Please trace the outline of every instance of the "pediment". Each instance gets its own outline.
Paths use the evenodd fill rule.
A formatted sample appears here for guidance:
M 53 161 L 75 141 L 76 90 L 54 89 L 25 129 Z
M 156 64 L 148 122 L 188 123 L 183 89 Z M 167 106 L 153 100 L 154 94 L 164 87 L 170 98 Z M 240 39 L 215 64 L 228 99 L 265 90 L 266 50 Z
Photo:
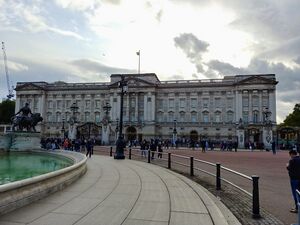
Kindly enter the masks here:
M 125 80 L 127 83 L 128 87 L 151 87 L 156 86 L 156 84 L 139 78 L 131 77 L 127 77 L 129 78 L 125 78 Z M 110 85 L 112 86 L 118 86 L 118 83 L 120 82 L 116 82 L 112 84 Z
M 44 88 L 38 85 L 31 83 L 27 83 L 23 84 L 17 84 L 16 91 L 31 90 L 44 90 Z
M 275 86 L 278 82 L 278 81 L 257 75 L 253 75 L 253 76 L 247 78 L 239 81 L 234 84 L 236 85 L 240 85 L 257 84 L 275 84 Z

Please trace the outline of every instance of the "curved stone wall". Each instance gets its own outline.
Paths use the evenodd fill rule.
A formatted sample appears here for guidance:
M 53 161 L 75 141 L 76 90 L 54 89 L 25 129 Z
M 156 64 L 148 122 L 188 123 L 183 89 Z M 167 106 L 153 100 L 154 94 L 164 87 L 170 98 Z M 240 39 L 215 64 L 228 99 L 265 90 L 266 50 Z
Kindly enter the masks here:
M 64 188 L 72 183 L 82 176 L 86 171 L 86 156 L 80 153 L 67 151 L 31 151 L 34 152 L 41 152 L 45 154 L 53 154 L 59 157 L 66 157 L 72 159 L 74 163 L 73 165 L 62 169 L 45 174 L 30 178 L 6 184 L 0 186 L 0 215 L 4 214 L 45 197 L 51 194 Z

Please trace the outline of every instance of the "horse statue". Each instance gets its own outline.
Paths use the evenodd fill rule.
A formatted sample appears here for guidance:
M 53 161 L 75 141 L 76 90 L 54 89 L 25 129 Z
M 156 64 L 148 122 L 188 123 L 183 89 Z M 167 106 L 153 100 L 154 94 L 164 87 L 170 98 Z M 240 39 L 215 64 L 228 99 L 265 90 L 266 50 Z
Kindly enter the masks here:
M 16 126 L 18 131 L 23 131 L 23 130 L 25 127 L 27 131 L 32 131 L 36 132 L 35 125 L 36 127 L 37 123 L 43 121 L 43 119 L 40 114 L 41 113 L 35 113 L 30 116 L 31 117 L 25 116 L 14 116 L 11 118 L 12 124 L 12 130 L 15 131 L 16 131 Z

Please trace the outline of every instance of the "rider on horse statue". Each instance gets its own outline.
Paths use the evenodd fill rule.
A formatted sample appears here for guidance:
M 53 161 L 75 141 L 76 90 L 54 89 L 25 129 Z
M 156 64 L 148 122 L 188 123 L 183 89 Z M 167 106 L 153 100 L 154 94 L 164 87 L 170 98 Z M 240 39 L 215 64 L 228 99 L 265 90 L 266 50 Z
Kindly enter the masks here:
M 18 127 L 18 130 L 22 131 L 25 127 L 27 130 L 28 131 L 32 130 L 35 131 L 35 127 L 37 124 L 37 123 L 42 121 L 43 119 L 40 115 L 40 113 L 32 113 L 30 108 L 29 107 L 29 103 L 26 103 L 25 106 L 20 109 L 12 118 L 13 128 L 12 126 L 13 131 L 15 131 L 15 127 Z M 23 113 L 20 115 L 18 114 Z
M 32 115 L 31 109 L 29 107 L 29 103 L 25 103 L 25 106 L 20 109 L 14 116 L 16 116 L 20 118 L 20 120 L 23 120 L 29 117 L 29 114 Z M 19 115 L 22 111 L 22 115 L 21 116 Z

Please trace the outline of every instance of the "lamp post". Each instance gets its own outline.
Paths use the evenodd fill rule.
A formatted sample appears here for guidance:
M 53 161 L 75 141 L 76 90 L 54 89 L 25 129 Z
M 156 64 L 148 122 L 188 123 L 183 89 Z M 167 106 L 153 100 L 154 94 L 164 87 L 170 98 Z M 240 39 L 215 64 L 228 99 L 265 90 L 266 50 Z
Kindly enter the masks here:
M 174 121 L 173 136 L 173 145 L 176 146 L 177 136 L 176 122 L 176 118 Z
M 65 137 L 65 129 L 64 124 L 65 120 L 63 117 L 62 122 L 62 127 L 61 131 L 63 135 L 63 140 Z
M 124 149 L 126 146 L 126 144 L 122 133 L 123 123 L 123 101 L 124 95 L 127 91 L 128 90 L 127 83 L 125 80 L 125 79 L 124 75 L 121 75 L 121 79 L 118 86 L 121 90 L 120 95 L 120 115 L 119 126 L 119 130 L 118 139 L 116 143 L 116 152 L 114 156 L 114 159 L 125 159 L 124 150 Z
M 70 108 L 70 109 L 72 112 L 72 118 L 70 118 L 71 121 L 72 119 L 75 124 L 77 122 L 75 112 L 76 114 L 79 108 L 76 103 L 75 101 Z
M 116 126 L 115 131 L 116 135 L 115 139 L 116 141 L 118 137 L 119 125 L 119 120 L 117 117 L 116 122 Z
M 270 143 L 272 140 L 272 133 L 270 136 L 270 132 L 272 129 L 272 122 L 270 118 L 272 114 L 271 110 L 270 112 L 267 106 L 263 112 L 264 116 L 264 125 L 266 128 L 266 139 L 267 143 Z

